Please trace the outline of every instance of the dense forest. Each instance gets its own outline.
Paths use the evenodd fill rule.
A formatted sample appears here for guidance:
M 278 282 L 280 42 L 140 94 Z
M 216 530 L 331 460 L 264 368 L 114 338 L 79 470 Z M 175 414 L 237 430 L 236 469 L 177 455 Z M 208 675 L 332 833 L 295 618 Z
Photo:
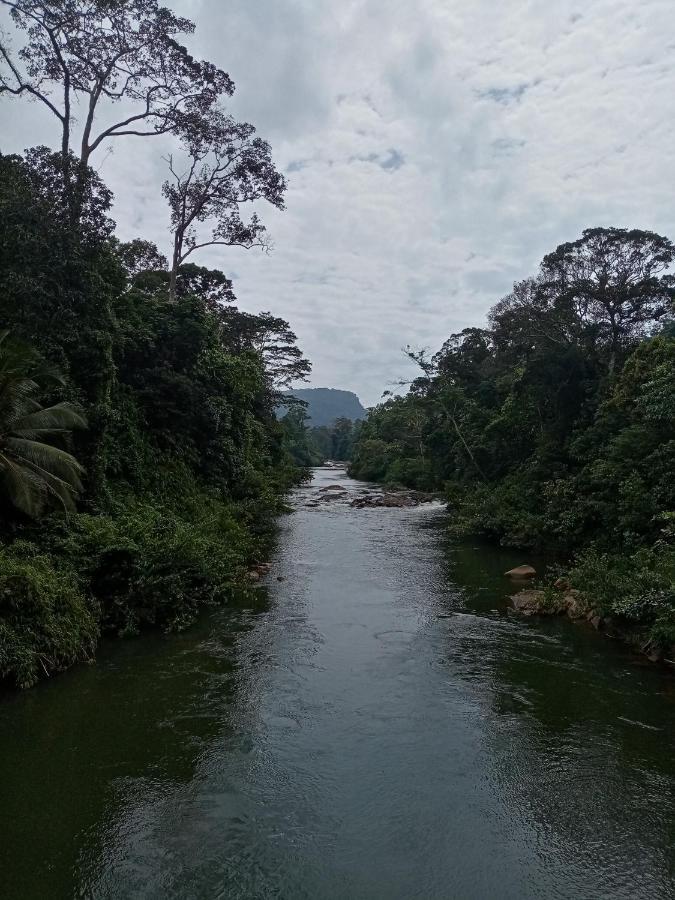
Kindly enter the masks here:
M 288 454 L 296 465 L 304 468 L 321 465 L 328 460 L 346 462 L 351 461 L 360 431 L 361 423 L 344 417 L 339 417 L 330 425 L 312 426 L 303 401 L 295 402 L 290 401 L 290 407 L 281 420 L 284 434 L 284 446 Z
M 409 350 L 421 371 L 404 396 L 391 397 L 371 411 L 357 438 L 351 472 L 359 478 L 442 492 L 449 502 L 453 531 L 480 535 L 508 546 L 545 552 L 571 567 L 569 576 L 603 614 L 636 631 L 645 646 L 657 653 L 675 643 L 675 280 L 672 271 L 675 248 L 667 238 L 650 232 L 612 228 L 587 229 L 578 240 L 562 244 L 544 258 L 537 274 L 521 282 L 492 308 L 486 328 L 470 328 L 449 337 L 437 354 Z
M 310 370 L 287 323 L 267 312 L 255 316 L 236 309 L 232 283 L 223 272 L 198 266 L 193 259 L 204 246 L 266 246 L 266 231 L 256 211 L 246 220 L 241 211 L 254 202 L 282 207 L 285 181 L 272 162 L 270 147 L 250 125 L 232 120 L 220 105 L 235 89 L 228 75 L 209 63 L 193 59 L 177 39 L 195 27 L 149 0 L 124 3 L 48 4 L 27 1 L 8 4 L 23 49 L 14 56 L 3 46 L 4 71 L 0 82 L 5 104 L 34 100 L 53 112 L 55 146 L 0 157 L 0 498 L 2 513 L 0 556 L 0 681 L 26 686 L 45 675 L 92 656 L 102 632 L 129 634 L 149 625 L 178 630 L 192 621 L 199 607 L 228 599 L 267 552 L 286 489 L 304 475 L 289 455 L 284 429 L 274 414 L 282 391 Z M 171 252 L 169 260 L 146 238 L 120 242 L 110 215 L 113 196 L 91 165 L 103 142 L 148 140 L 170 134 L 179 148 L 167 161 L 167 180 L 156 188 L 166 199 Z M 119 205 L 135 202 L 133 197 L 118 197 Z

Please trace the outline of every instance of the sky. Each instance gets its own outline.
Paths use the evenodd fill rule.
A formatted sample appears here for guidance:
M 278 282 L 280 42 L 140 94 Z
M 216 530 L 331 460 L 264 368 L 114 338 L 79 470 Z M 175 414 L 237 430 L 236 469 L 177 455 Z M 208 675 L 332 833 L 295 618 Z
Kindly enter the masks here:
M 273 146 L 274 158 L 288 180 L 285 210 L 261 209 L 274 246 L 272 253 L 213 247 L 192 261 L 224 270 L 233 279 L 239 307 L 251 312 L 269 310 L 289 321 L 313 367 L 310 385 L 354 390 L 367 406 L 377 403 L 383 391 L 415 374 L 401 350 L 407 345 L 437 349 L 450 334 L 485 322 L 487 310 L 519 280 L 534 273 L 543 255 L 588 227 L 612 225 L 650 229 L 674 238 L 673 151 L 675 144 L 675 38 L 672 0 L 470 0 L 185 0 L 167 4 L 196 23 L 197 31 L 186 42 L 193 54 L 211 60 L 230 74 L 238 89 L 226 106 L 237 118 L 251 122 Z M 94 162 L 116 196 L 114 212 L 120 238 L 147 237 L 169 252 L 168 212 L 161 194 L 167 148 L 162 138 L 118 140 Z M 8 152 L 58 140 L 53 124 L 36 105 L 10 99 L 0 105 L 0 150 Z

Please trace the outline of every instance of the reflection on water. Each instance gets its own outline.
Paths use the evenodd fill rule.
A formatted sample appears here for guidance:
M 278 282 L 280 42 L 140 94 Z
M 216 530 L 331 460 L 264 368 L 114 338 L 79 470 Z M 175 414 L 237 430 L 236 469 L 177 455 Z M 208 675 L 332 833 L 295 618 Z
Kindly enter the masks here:
M 3 897 L 357 898 L 675 897 L 675 680 L 633 661 L 625 649 L 566 621 L 519 621 L 506 615 L 504 569 L 525 560 L 505 550 L 447 543 L 439 508 L 353 510 L 339 500 L 308 508 L 303 502 L 321 486 L 341 480 L 352 492 L 359 487 L 340 473 L 319 471 L 315 485 L 297 492 L 297 511 L 286 519 L 270 583 L 257 610 L 222 610 L 183 636 L 150 637 L 106 647 L 100 661 L 0 703 L 0 856 Z

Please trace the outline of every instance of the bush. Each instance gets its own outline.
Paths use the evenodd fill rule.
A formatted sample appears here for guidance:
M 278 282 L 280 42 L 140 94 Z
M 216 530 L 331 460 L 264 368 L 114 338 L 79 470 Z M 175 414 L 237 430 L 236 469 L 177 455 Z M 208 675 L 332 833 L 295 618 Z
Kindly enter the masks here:
M 663 543 L 659 543 L 652 548 L 641 550 L 631 555 L 599 553 L 593 548 L 580 556 L 570 574 L 572 582 L 603 615 L 612 617 L 627 626 L 643 632 L 648 643 L 662 650 L 675 644 L 675 548 Z
M 145 501 L 137 501 L 114 517 L 109 515 L 78 515 L 59 543 L 61 551 L 88 577 L 92 593 L 101 603 L 103 628 L 131 634 L 146 625 L 157 625 L 167 630 L 181 630 L 193 622 L 200 607 L 223 602 L 242 575 L 247 560 L 255 548 L 243 524 L 237 521 L 231 508 L 221 502 L 202 496 L 202 510 L 197 518 L 183 518 L 171 509 Z
M 78 661 L 88 659 L 93 655 L 99 633 L 99 612 L 96 604 L 86 597 L 74 572 L 66 568 L 58 568 L 51 557 L 39 552 L 35 545 L 22 541 L 0 548 L 0 679 L 13 682 L 20 687 L 29 687 L 42 676 L 64 669 Z
M 547 543 L 549 538 L 545 531 L 543 517 L 534 511 L 542 508 L 536 489 L 524 478 L 512 476 L 497 484 L 464 485 L 453 482 L 446 483 L 445 492 L 452 515 L 450 529 L 454 535 L 476 534 L 504 545 L 530 549 L 539 549 Z
M 418 458 L 401 458 L 393 461 L 388 467 L 386 474 L 386 482 L 403 486 L 409 488 L 425 491 L 433 490 L 435 486 L 435 480 L 430 463 L 426 460 Z

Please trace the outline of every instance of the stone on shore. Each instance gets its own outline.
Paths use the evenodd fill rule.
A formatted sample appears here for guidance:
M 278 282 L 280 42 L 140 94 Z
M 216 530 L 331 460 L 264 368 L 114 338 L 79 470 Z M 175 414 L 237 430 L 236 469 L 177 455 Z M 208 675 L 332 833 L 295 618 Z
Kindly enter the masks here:
M 529 616 L 539 614 L 543 611 L 544 591 L 538 590 L 524 590 L 511 597 L 511 602 L 514 609 L 522 615 Z

